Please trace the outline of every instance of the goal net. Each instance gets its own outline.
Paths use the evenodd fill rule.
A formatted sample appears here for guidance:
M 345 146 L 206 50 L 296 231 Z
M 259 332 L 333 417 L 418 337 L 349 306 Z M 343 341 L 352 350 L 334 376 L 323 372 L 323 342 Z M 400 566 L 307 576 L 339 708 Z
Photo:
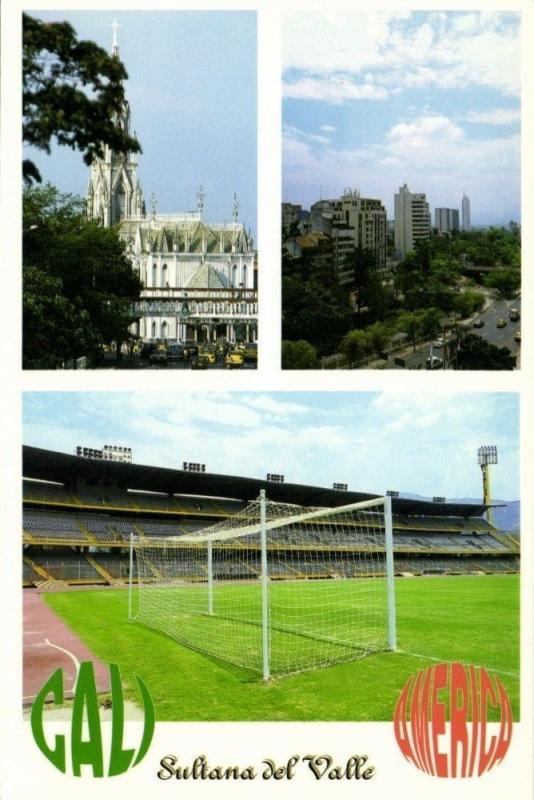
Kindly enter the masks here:
M 306 508 L 267 501 L 263 495 L 238 514 L 193 534 L 172 537 L 132 537 L 131 562 L 135 550 L 135 567 L 130 579 L 130 617 L 162 632 L 189 647 L 262 674 L 264 679 L 356 659 L 380 650 L 395 649 L 395 618 L 390 497 L 334 508 Z

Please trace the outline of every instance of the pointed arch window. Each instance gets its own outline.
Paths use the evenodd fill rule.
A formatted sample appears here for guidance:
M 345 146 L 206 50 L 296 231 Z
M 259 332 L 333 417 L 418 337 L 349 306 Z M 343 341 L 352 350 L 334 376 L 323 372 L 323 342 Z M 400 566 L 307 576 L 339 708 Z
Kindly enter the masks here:
M 166 320 L 164 320 L 161 325 L 161 338 L 163 339 L 167 339 L 168 331 L 168 324 Z
M 154 339 L 156 338 L 156 321 L 154 321 L 152 322 L 151 333 L 151 338 Z
M 152 286 L 155 287 L 157 286 L 157 264 L 154 263 L 152 267 Z
M 162 287 L 168 287 L 168 271 L 167 264 L 163 264 L 162 268 L 161 277 L 161 283 Z
M 238 285 L 238 272 L 237 265 L 234 264 L 232 270 L 232 285 L 235 289 Z
M 243 287 L 246 288 L 247 288 L 247 268 L 246 263 L 243 267 L 242 275 L 243 279 Z

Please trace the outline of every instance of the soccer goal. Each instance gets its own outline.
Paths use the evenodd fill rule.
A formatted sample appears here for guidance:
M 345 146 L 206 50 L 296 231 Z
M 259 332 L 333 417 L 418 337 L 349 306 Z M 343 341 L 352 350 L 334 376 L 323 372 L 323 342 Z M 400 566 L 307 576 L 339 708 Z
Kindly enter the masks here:
M 351 660 L 396 647 L 391 500 L 390 496 L 334 508 L 307 508 L 267 501 L 263 491 L 259 499 L 247 505 L 239 514 L 189 535 L 162 538 L 131 536 L 129 617 L 163 632 L 187 646 L 261 674 L 266 679 Z

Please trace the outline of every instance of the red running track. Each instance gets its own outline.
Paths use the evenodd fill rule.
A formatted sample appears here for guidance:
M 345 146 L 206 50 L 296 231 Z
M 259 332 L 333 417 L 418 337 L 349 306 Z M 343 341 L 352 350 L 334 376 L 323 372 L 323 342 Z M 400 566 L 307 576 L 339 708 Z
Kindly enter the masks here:
M 44 683 L 59 666 L 64 669 L 64 690 L 66 699 L 72 696 L 79 663 L 83 661 L 92 661 L 94 666 L 97 692 L 109 691 L 109 674 L 107 669 L 45 602 L 40 594 L 35 589 L 24 589 L 23 594 L 23 706 L 30 705 Z

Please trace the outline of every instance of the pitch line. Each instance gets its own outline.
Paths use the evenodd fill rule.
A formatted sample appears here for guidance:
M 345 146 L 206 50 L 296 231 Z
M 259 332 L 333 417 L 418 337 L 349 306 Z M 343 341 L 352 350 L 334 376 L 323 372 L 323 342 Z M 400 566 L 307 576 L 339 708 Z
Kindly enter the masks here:
M 71 691 L 74 689 L 79 671 L 80 667 L 80 662 L 72 652 L 60 646 L 53 643 L 47 638 L 44 639 L 44 643 L 66 654 L 73 661 L 75 668 L 75 674 L 72 686 Z
M 405 650 L 397 649 L 395 652 L 421 659 L 434 661 L 438 662 L 442 662 L 446 661 L 446 659 L 425 655 L 420 654 Z M 519 679 L 519 673 L 505 671 L 497 668 L 493 668 L 482 665 L 488 672 L 492 672 L 514 678 Z

